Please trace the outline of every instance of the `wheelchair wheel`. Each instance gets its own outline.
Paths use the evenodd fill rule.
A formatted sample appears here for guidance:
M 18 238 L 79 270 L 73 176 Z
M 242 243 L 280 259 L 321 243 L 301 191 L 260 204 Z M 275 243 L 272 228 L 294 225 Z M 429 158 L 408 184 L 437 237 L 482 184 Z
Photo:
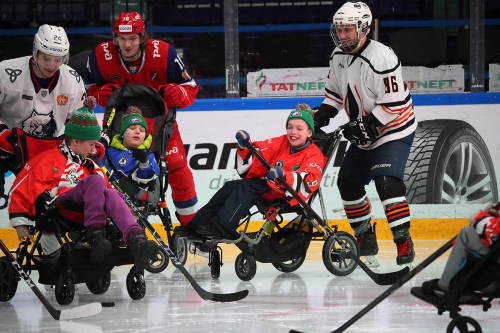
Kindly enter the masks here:
M 186 238 L 179 237 L 175 232 L 172 236 L 172 244 L 171 249 L 177 257 L 177 258 L 183 265 L 186 263 L 188 255 L 188 247 L 187 243 Z
M 464 333 L 482 333 L 482 331 L 481 327 L 478 322 L 474 319 L 470 317 L 466 316 L 459 316 L 461 317 L 455 319 L 451 321 L 447 328 L 447 333 L 453 333 L 457 332 Z M 457 330 L 454 329 L 456 328 Z
M 107 292 L 110 286 L 111 278 L 111 273 L 107 272 L 104 276 L 96 280 L 91 282 L 87 282 L 86 285 L 91 293 L 96 294 L 103 294 Z
M 342 244 L 337 243 L 337 239 L 333 237 L 329 237 L 325 242 L 323 247 L 322 254 L 323 261 L 328 271 L 337 276 L 343 276 L 348 275 L 354 271 L 357 266 L 357 263 L 349 257 L 346 251 L 342 249 Z M 359 248 L 356 240 L 350 233 L 339 231 L 336 234 L 345 245 L 359 258 Z
M 17 274 L 12 265 L 6 257 L 0 257 L 0 302 L 5 302 L 11 300 L 14 296 L 17 290 L 18 285 Z
M 75 293 L 75 288 L 74 281 L 73 277 L 66 277 L 65 279 L 58 282 L 58 283 L 62 284 L 59 289 L 57 285 L 56 284 L 55 293 L 56 301 L 61 305 L 69 305 L 73 301 Z
M 144 277 L 144 273 L 141 271 L 137 271 L 134 266 L 128 274 L 126 281 L 126 285 L 129 296 L 134 300 L 139 300 L 145 297 L 146 290 L 146 286 Z
M 255 258 L 251 255 L 247 253 L 240 253 L 237 257 L 235 263 L 235 268 L 236 274 L 241 280 L 245 281 L 249 281 L 255 276 L 257 268 L 256 262 Z
M 272 263 L 273 266 L 279 271 L 286 273 L 288 273 L 296 271 L 304 262 L 306 257 L 304 254 L 304 256 L 284 262 L 278 263 Z
M 159 273 L 163 271 L 168 267 L 169 263 L 169 258 L 167 253 L 165 249 L 161 246 L 159 246 L 159 252 L 156 258 L 152 259 L 147 267 L 145 268 L 148 272 L 153 273 Z
M 211 274 L 212 278 L 217 279 L 220 275 L 220 271 L 221 263 L 219 250 L 215 249 L 210 252 L 210 260 Z

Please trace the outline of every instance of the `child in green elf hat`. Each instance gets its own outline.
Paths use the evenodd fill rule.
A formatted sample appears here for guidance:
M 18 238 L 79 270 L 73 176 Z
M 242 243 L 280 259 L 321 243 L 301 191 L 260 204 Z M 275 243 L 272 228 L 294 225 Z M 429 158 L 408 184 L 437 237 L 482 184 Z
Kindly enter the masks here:
M 160 170 L 153 153 L 149 151 L 152 141 L 152 136 L 148 134 L 148 125 L 139 108 L 134 106 L 129 106 L 126 112 L 121 119 L 121 125 L 119 134 L 115 135 L 106 151 L 106 155 L 102 161 L 107 170 L 118 180 L 123 190 L 127 192 L 130 196 L 142 201 L 146 201 L 153 196 L 154 189 Z M 134 184 L 131 186 L 127 180 L 131 180 Z
M 155 242 L 147 239 L 143 229 L 139 226 L 125 203 L 123 195 L 111 187 L 103 170 L 90 158 L 100 137 L 100 127 L 95 115 L 92 110 L 95 105 L 95 97 L 88 97 L 84 102 L 84 106 L 73 113 L 72 117 L 65 127 L 66 138 L 59 146 L 41 153 L 29 160 L 17 177 L 12 187 L 10 198 L 9 213 L 10 223 L 16 230 L 20 241 L 26 237 L 33 239 L 29 228 L 34 225 L 36 213 L 35 203 L 42 194 L 48 193 L 55 205 L 60 205 L 59 213 L 76 223 L 82 223 L 86 228 L 86 234 L 90 247 L 90 262 L 100 262 L 111 250 L 111 244 L 105 236 L 104 231 L 107 216 L 111 217 L 134 255 L 136 268 L 142 270 L 148 265 L 150 260 L 157 256 L 159 249 Z M 64 209 L 64 204 L 59 201 L 64 198 L 69 201 L 83 206 L 83 216 L 79 215 L 80 221 L 74 220 L 76 216 L 69 211 Z

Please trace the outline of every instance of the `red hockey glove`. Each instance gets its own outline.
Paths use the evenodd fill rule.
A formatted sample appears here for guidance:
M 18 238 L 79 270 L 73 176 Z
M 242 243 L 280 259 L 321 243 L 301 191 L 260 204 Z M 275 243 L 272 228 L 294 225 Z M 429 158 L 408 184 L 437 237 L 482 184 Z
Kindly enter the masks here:
M 104 145 L 100 142 L 97 142 L 95 146 L 95 149 L 91 152 L 91 156 L 94 158 L 96 158 L 100 161 L 102 160 L 105 154 L 105 149 Z
M 14 154 L 14 147 L 9 141 L 12 135 L 12 130 L 8 129 L 7 125 L 0 121 L 0 159 L 7 158 L 8 158 Z
M 116 84 L 108 83 L 104 85 L 103 85 L 97 94 L 97 102 L 100 106 L 105 107 L 111 94 L 117 89 L 120 87 Z
M 163 98 L 168 108 L 169 107 L 173 107 L 177 108 L 189 98 L 185 90 L 180 85 L 169 83 L 170 84 L 160 86 L 158 91 Z

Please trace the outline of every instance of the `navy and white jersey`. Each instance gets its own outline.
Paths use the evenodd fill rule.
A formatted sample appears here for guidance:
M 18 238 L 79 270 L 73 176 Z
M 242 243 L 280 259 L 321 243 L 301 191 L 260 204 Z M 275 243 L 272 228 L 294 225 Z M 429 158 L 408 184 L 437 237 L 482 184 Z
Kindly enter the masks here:
M 71 118 L 74 111 L 83 106 L 83 101 L 86 96 L 83 80 L 75 70 L 64 64 L 60 66 L 50 82 L 47 89 L 41 88 L 36 79 L 32 69 L 31 56 L 27 56 L 0 62 L 0 121 L 4 122 L 9 128 L 17 127 L 31 135 L 39 137 L 55 137 L 64 133 L 64 127 L 66 120 Z
M 386 142 L 402 138 L 414 132 L 417 126 L 410 92 L 403 80 L 401 63 L 391 48 L 372 40 L 367 40 L 356 54 L 346 53 L 335 47 L 330 60 L 330 68 L 325 90 L 325 99 L 323 103 L 333 106 L 338 110 L 344 109 L 350 121 L 372 114 L 384 125 L 377 128 L 377 139 L 359 148 L 366 149 L 373 149 Z

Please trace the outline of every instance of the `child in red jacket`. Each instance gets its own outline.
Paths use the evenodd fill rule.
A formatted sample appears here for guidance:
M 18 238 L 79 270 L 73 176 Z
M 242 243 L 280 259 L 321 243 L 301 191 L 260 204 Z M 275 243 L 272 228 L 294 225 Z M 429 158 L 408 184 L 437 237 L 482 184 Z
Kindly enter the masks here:
M 198 235 L 216 238 L 233 239 L 240 222 L 248 213 L 250 208 L 261 198 L 270 200 L 285 197 L 285 193 L 274 182 L 276 178 L 281 177 L 296 190 L 302 199 L 307 200 L 314 191 L 319 187 L 324 161 L 324 156 L 320 150 L 310 139 L 314 131 L 314 126 L 311 109 L 307 104 L 301 104 L 289 114 L 286 123 L 286 134 L 282 136 L 251 143 L 273 167 L 269 170 L 259 161 L 252 156 L 248 149 L 244 146 L 243 141 L 251 138 L 246 131 L 241 130 L 237 132 L 236 137 L 238 144 L 238 153 L 236 157 L 236 168 L 239 174 L 243 179 L 226 182 L 223 186 L 201 210 L 196 214 L 188 225 L 178 227 L 174 230 L 179 236 Z M 293 198 L 289 204 L 294 205 L 299 203 Z

